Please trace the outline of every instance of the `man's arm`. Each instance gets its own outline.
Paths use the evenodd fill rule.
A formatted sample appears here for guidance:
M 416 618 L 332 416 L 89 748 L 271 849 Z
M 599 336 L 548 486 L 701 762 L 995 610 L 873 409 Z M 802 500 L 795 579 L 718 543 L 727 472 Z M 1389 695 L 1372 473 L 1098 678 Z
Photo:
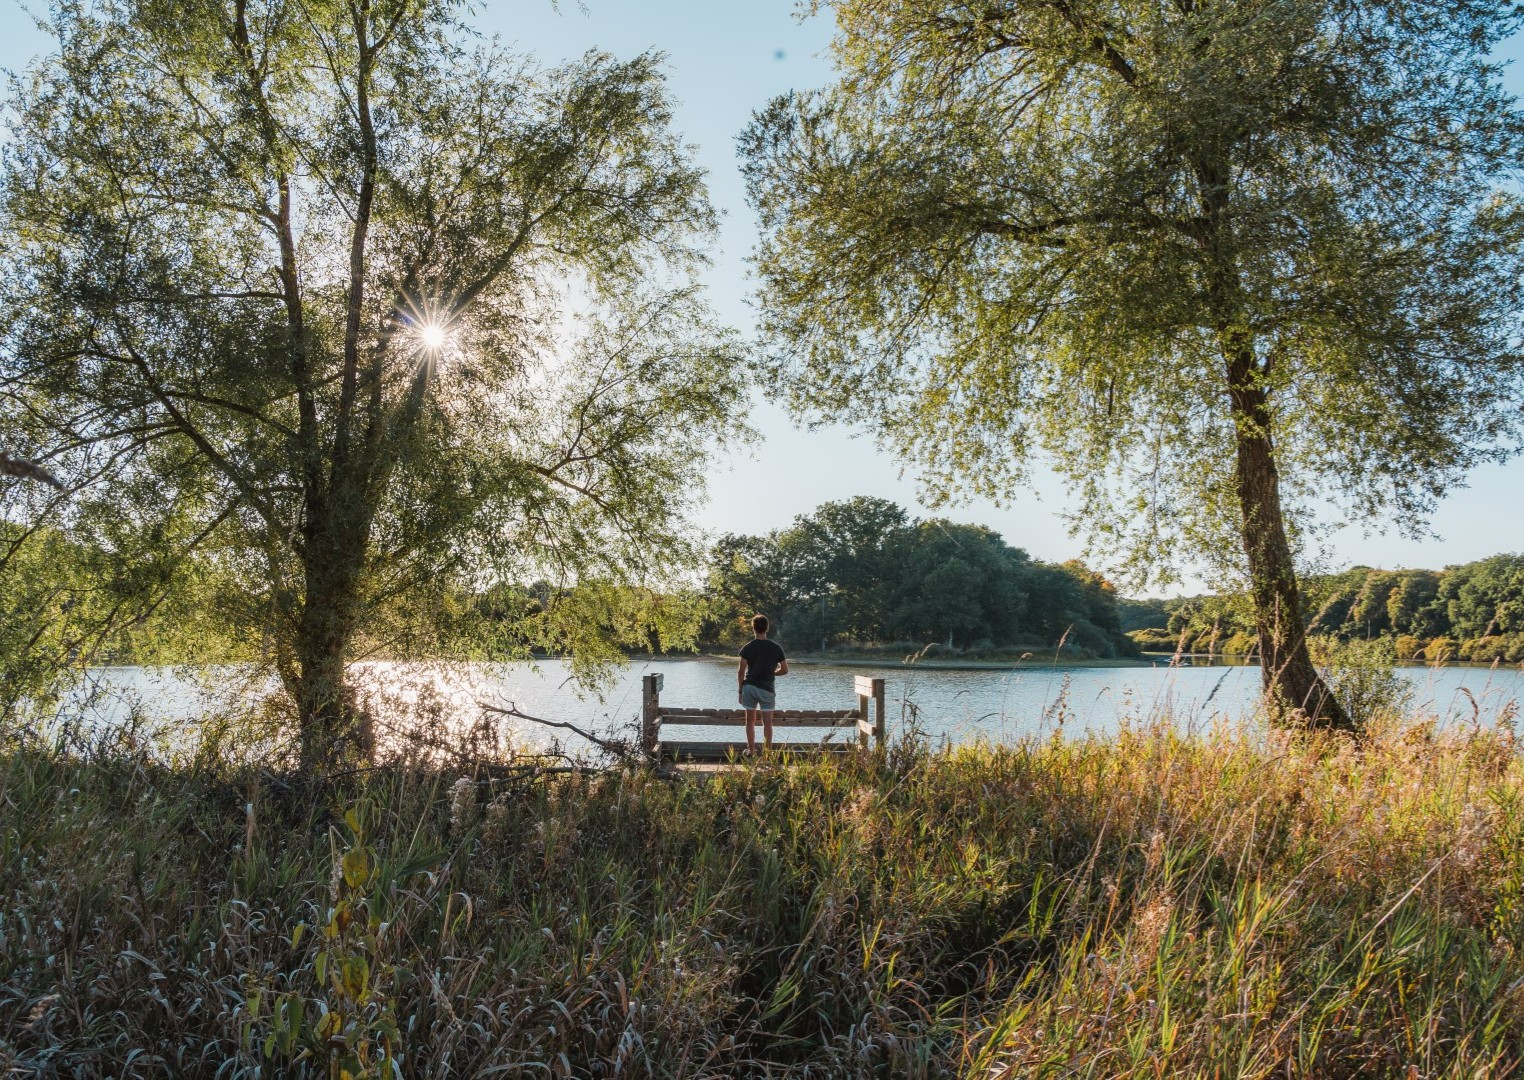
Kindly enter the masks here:
M 741 693 L 748 667 L 746 659 L 744 657 L 740 659 L 737 672 L 737 677 L 738 695 Z
M 780 654 L 780 659 L 775 668 L 774 675 L 785 675 L 789 672 L 789 668 L 787 658 L 780 646 L 779 650 Z

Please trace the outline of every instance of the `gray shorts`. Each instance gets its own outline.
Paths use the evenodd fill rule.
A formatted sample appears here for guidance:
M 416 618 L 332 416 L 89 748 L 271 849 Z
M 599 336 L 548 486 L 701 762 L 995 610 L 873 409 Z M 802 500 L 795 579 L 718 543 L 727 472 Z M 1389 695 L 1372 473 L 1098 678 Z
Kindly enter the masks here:
M 766 690 L 754 684 L 748 683 L 743 683 L 741 691 L 741 699 L 742 707 L 751 710 L 774 711 L 776 699 L 774 692 Z

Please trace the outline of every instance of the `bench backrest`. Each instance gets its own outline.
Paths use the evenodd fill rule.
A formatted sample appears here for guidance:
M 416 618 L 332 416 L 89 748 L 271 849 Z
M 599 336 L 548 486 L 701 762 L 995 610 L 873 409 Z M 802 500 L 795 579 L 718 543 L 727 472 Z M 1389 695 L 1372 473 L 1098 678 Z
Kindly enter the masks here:
M 772 725 L 787 727 L 857 727 L 860 744 L 866 747 L 871 737 L 878 746 L 883 745 L 885 725 L 885 679 L 857 676 L 853 684 L 858 700 L 856 709 L 820 710 L 797 709 L 773 711 Z M 727 709 L 662 706 L 659 699 L 665 678 L 660 674 L 648 674 L 642 679 L 642 746 L 647 754 L 656 754 L 659 747 L 661 727 L 665 724 L 709 726 L 732 726 L 744 724 L 746 712 L 736 707 Z

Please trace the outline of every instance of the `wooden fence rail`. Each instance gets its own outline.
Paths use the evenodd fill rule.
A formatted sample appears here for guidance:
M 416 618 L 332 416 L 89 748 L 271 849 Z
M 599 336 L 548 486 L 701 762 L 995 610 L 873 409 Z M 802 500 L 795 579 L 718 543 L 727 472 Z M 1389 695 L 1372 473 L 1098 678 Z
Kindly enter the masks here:
M 642 748 L 647 755 L 694 761 L 721 761 L 746 744 L 729 741 L 666 740 L 661 736 L 664 725 L 723 727 L 744 726 L 745 711 L 738 708 L 716 708 L 663 706 L 660 701 L 664 680 L 660 673 L 642 677 Z M 855 728 L 860 747 L 882 747 L 885 740 L 885 679 L 856 676 L 853 683 L 858 707 L 851 709 L 790 709 L 773 711 L 772 723 L 775 728 Z M 828 731 L 824 737 L 814 742 L 799 741 L 774 742 L 775 748 L 796 752 L 815 752 L 846 749 L 846 744 L 829 741 L 834 731 Z

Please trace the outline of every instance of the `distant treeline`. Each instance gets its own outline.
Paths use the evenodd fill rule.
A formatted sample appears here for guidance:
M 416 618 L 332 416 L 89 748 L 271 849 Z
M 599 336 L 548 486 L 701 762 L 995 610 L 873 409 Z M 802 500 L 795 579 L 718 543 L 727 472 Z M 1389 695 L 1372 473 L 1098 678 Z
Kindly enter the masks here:
M 1378 570 L 1363 567 L 1306 579 L 1310 634 L 1337 640 L 1389 640 L 1398 659 L 1524 662 L 1524 555 L 1504 554 L 1440 570 Z M 1248 655 L 1254 650 L 1255 638 L 1252 617 L 1245 602 L 1228 596 L 1207 596 L 1165 601 L 1130 601 L 1123 603 L 1123 626 L 1144 649 Z
M 760 535 L 721 536 L 713 552 L 709 582 L 712 614 L 703 634 L 711 642 L 732 644 L 743 631 L 745 617 L 760 610 L 777 621 L 779 638 L 795 651 L 892 644 L 915 650 L 932 643 L 964 651 L 1063 647 L 1069 655 L 1105 657 L 1136 654 L 1138 648 L 1123 632 L 1114 587 L 1077 561 L 1057 565 L 1037 561 L 987 528 L 939 519 L 912 519 L 905 509 L 885 499 L 861 497 L 822 505 L 787 528 Z

